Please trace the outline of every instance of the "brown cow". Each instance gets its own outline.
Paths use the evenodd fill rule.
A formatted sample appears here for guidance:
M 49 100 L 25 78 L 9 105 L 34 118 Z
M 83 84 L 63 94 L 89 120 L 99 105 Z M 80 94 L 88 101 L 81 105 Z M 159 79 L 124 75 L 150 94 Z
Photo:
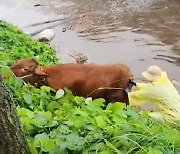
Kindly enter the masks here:
M 18 60 L 16 64 L 10 67 L 14 74 L 19 77 L 23 77 L 25 81 L 30 83 L 35 86 L 38 87 L 45 85 L 49 86 L 56 90 L 63 88 L 68 88 L 76 95 L 85 97 L 89 96 L 93 98 L 93 99 L 98 98 L 104 98 L 107 102 L 111 102 L 115 101 L 128 103 L 128 98 L 127 94 L 125 90 L 127 88 L 131 89 L 132 85 L 131 80 L 133 75 L 130 69 L 126 66 L 122 64 L 109 64 L 105 65 L 83 64 L 58 64 L 51 66 L 41 66 L 33 59 L 22 59 Z

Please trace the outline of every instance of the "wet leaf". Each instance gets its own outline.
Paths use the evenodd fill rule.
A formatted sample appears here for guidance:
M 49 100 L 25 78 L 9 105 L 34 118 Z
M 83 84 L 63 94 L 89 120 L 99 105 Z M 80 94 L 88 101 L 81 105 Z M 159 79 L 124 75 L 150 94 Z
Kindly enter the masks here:
M 96 119 L 97 126 L 101 128 L 106 128 L 108 126 L 106 121 L 104 120 L 102 116 L 98 116 L 94 119 Z
M 50 139 L 46 139 L 42 141 L 41 144 L 41 150 L 45 152 L 49 152 L 55 148 L 55 145 L 54 140 Z
M 34 154 L 38 154 L 38 152 L 34 144 L 33 143 L 29 143 L 29 148 L 31 153 Z
M 104 150 L 99 154 L 113 154 L 115 153 L 109 150 Z
M 29 93 L 25 94 L 24 95 L 23 97 L 25 101 L 27 104 L 32 104 L 32 98 L 31 94 L 27 94 Z
M 119 150 L 111 143 L 105 139 L 105 141 L 106 145 L 112 149 L 118 154 L 124 154 Z
M 155 148 L 150 148 L 147 154 L 163 154 L 161 151 Z
M 17 77 L 15 79 L 15 86 L 18 88 L 22 87 L 23 83 L 23 80 L 21 78 Z
M 109 104 L 107 108 L 108 109 L 110 110 L 114 113 L 119 112 L 127 107 L 126 106 L 124 103 L 120 103 L 116 102 L 117 103 Z
M 25 108 L 17 108 L 18 114 L 22 116 L 26 116 L 30 118 L 33 118 L 34 116 L 34 112 L 31 111 Z
M 122 123 L 126 123 L 128 121 L 126 119 L 117 115 L 113 115 L 113 121 L 117 124 Z
M 11 77 L 12 76 L 13 78 L 13 72 L 11 70 L 8 66 L 1 66 L 1 74 L 6 75 L 9 77 Z
M 105 99 L 101 98 L 100 98 L 93 100 L 92 103 L 97 104 L 99 106 L 104 106 Z
M 65 93 L 64 90 L 60 89 L 56 92 L 56 94 L 55 98 L 57 99 L 61 98 L 64 94 Z

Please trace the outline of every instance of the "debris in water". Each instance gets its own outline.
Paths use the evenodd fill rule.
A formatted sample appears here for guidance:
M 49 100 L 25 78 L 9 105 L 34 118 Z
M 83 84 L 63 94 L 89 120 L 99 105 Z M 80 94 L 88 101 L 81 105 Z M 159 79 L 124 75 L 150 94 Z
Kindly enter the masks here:
M 51 29 L 46 29 L 44 30 L 38 34 L 38 37 L 37 37 L 39 41 L 43 42 L 47 42 L 51 40 L 52 40 L 55 35 L 54 31 Z
M 41 4 L 35 4 L 34 7 L 38 7 L 42 5 Z
M 71 53 L 73 54 L 68 54 L 77 61 L 76 62 L 76 63 L 81 64 L 88 63 L 88 59 L 87 56 L 82 53 Z
M 62 28 L 62 32 L 66 32 L 66 28 Z

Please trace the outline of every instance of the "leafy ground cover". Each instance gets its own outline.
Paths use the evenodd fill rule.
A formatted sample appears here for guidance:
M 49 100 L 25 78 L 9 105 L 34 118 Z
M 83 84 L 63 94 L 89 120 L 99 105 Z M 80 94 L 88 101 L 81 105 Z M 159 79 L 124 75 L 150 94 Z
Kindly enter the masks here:
M 17 111 L 32 154 L 42 153 L 59 154 L 96 154 L 94 153 L 107 154 L 160 154 L 164 153 L 169 154 L 180 153 L 180 137 L 179 126 L 171 125 L 167 123 L 160 123 L 150 118 L 146 112 L 138 111 L 121 103 L 115 103 L 105 106 L 103 98 L 93 100 L 90 98 L 86 98 L 74 96 L 69 89 L 55 91 L 48 87 L 44 86 L 39 89 L 34 88 L 32 85 L 24 83 L 20 78 L 14 77 L 12 73 L 7 66 L 13 64 L 18 58 L 29 58 L 38 57 L 38 61 L 42 65 L 59 63 L 56 57 L 54 50 L 47 45 L 34 40 L 16 27 L 2 21 L 0 21 L 0 58 L 1 72 L 11 75 L 11 77 L 5 81 L 9 87 L 17 105 Z

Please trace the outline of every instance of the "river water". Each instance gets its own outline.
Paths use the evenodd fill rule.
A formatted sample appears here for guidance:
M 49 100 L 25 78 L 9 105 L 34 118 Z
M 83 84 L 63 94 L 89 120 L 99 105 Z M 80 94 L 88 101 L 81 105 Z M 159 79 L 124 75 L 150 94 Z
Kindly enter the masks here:
M 99 0 L 23 0 L 0 0 L 0 18 L 19 26 L 26 31 L 34 31 L 50 24 L 26 27 L 26 25 L 43 21 L 74 16 L 84 16 L 65 24 L 53 28 L 56 36 L 52 41 L 51 44 L 56 50 L 58 55 L 64 63 L 73 62 L 73 58 L 68 54 L 73 52 L 82 53 L 87 56 L 90 62 L 99 64 L 112 63 L 123 63 L 127 65 L 132 69 L 135 76 L 139 76 L 140 72 L 144 71 L 149 65 L 157 65 L 167 72 L 171 79 L 175 79 L 180 81 L 180 1 L 178 0 Z M 39 6 L 34 7 L 37 3 Z M 62 29 L 66 29 L 65 33 Z

